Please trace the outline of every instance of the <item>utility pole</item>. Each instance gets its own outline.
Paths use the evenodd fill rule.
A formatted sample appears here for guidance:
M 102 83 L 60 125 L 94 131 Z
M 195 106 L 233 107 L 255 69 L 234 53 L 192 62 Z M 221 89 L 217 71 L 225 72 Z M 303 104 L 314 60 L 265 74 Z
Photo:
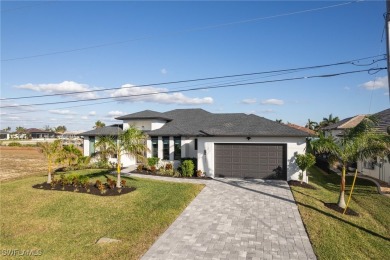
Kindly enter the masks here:
M 389 94 L 390 92 L 390 57 L 389 52 L 390 46 L 389 48 L 390 42 L 390 33 L 389 31 L 390 27 L 389 22 L 390 24 L 390 0 L 386 0 L 386 13 L 385 17 L 386 27 L 386 34 L 387 56 L 387 64 L 388 80 L 388 84 Z M 389 96 L 389 101 L 390 99 L 390 94 Z

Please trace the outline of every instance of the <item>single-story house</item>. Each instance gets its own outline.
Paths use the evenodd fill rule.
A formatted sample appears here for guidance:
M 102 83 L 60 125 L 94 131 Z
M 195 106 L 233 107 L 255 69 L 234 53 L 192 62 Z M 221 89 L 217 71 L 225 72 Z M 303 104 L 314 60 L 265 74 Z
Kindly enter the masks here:
M 0 140 L 6 140 L 10 139 L 10 133 L 8 131 L 0 130 Z
M 122 131 L 134 126 L 149 135 L 146 143 L 149 150 L 146 157 L 158 157 L 164 162 L 173 162 L 175 166 L 183 158 L 195 158 L 197 162 L 197 167 L 210 177 L 218 177 L 265 178 L 279 170 L 286 180 L 299 179 L 299 170 L 295 162 L 295 155 L 305 153 L 306 139 L 311 134 L 255 115 L 249 115 L 241 113 L 211 113 L 202 109 L 177 109 L 162 113 L 154 111 L 147 110 L 118 117 L 124 123 L 96 129 L 79 134 L 84 138 L 84 155 L 89 156 L 95 152 L 95 143 L 100 136 L 118 136 Z M 122 159 L 124 167 L 138 163 L 133 158 L 126 157 Z
M 366 160 L 357 162 L 357 167 L 358 171 L 364 175 L 370 176 L 375 178 L 386 182 L 390 184 L 390 165 L 389 158 L 381 158 L 377 157 L 377 158 L 366 159 Z M 324 128 L 323 129 L 326 135 L 332 135 L 336 137 L 339 137 L 343 135 L 345 130 L 352 128 L 356 126 L 364 119 L 365 115 L 360 115 L 348 118 L 342 120 L 337 123 Z M 375 127 L 375 131 L 379 133 L 386 134 L 390 134 L 390 109 L 387 109 L 372 115 L 378 121 Z
M 57 136 L 57 134 L 55 132 L 51 131 L 34 128 L 28 128 L 30 129 L 26 129 L 25 133 L 26 133 L 28 138 L 35 139 L 39 139 L 56 138 Z

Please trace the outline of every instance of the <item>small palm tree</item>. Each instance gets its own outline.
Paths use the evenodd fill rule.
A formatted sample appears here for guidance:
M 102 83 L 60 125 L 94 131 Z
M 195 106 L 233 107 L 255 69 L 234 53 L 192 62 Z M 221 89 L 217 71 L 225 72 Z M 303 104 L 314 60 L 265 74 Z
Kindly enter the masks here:
M 324 117 L 322 122 L 320 123 L 322 127 L 325 127 L 336 123 L 339 122 L 339 117 L 333 117 L 333 115 L 331 114 L 327 117 L 328 118 Z
M 59 158 L 59 161 L 61 162 L 65 162 L 69 165 L 68 166 L 74 165 L 78 163 L 79 158 L 83 156 L 81 151 L 75 146 L 72 144 L 70 145 L 63 146 L 63 150 L 61 154 L 61 158 Z
M 62 144 L 61 140 L 54 140 L 56 141 L 50 143 L 48 142 L 40 143 L 38 144 L 41 151 L 43 153 L 46 158 L 48 166 L 48 176 L 47 183 L 51 183 L 52 181 L 52 171 L 58 161 L 58 159 L 62 157 L 62 153 L 63 149 L 62 148 Z
M 115 151 L 116 143 L 115 138 L 111 136 L 100 136 L 98 140 L 95 145 L 98 149 L 98 153 L 100 157 L 100 161 L 101 160 L 106 164 L 107 164 L 109 157 L 117 153 Z
M 304 126 L 307 128 L 311 130 L 315 130 L 318 129 L 318 123 L 314 121 L 311 121 L 309 118 L 308 121 L 306 125 Z

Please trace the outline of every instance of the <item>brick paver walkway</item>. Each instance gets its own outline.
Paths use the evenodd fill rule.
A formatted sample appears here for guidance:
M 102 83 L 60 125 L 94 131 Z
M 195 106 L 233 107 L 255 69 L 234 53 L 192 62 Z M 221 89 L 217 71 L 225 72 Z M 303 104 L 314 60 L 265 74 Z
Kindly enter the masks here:
M 202 191 L 167 230 L 158 239 L 142 258 L 146 260 L 151 259 L 247 259 L 316 259 L 288 184 L 284 181 L 245 180 L 239 179 L 218 179 L 212 180 L 195 181 L 205 183 L 206 187 Z M 194 182 L 192 180 L 151 177 L 155 179 L 163 179 L 169 181 Z M 148 177 L 150 176 L 134 175 L 141 177 Z

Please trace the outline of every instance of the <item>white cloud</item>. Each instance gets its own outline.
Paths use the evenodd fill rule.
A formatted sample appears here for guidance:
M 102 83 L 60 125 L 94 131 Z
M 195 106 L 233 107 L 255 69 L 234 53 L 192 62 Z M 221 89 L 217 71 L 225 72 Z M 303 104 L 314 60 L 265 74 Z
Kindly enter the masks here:
M 160 72 L 162 72 L 160 73 L 164 75 L 168 73 L 167 69 L 163 68 L 163 70 L 162 68 Z
M 275 99 L 269 99 L 261 101 L 261 104 L 266 105 L 283 105 L 284 103 L 284 101 L 283 100 Z
M 86 120 L 88 119 L 88 116 L 81 116 L 81 119 Z
M 345 86 L 344 89 L 345 90 L 349 91 L 351 88 L 347 86 Z
M 213 104 L 213 98 L 209 97 L 199 98 L 194 98 L 188 97 L 180 93 L 175 93 L 169 94 L 160 92 L 166 92 L 170 90 L 165 88 L 143 87 L 134 87 L 130 84 L 121 85 L 121 89 L 116 90 L 111 93 L 111 97 L 115 98 L 117 101 L 124 102 L 151 102 L 163 104 L 171 104 L 190 105 L 209 104 Z
M 57 121 L 57 119 L 55 118 L 50 118 L 50 121 Z
M 109 113 L 108 111 L 107 117 L 116 117 L 124 115 L 124 112 L 120 111 L 110 111 Z
M 30 83 L 22 85 L 16 86 L 16 88 L 23 89 L 27 89 L 35 91 L 40 92 L 51 94 L 61 94 L 71 92 L 79 92 L 95 90 L 97 88 L 93 88 L 86 84 L 83 84 L 72 81 L 65 81 L 61 83 L 38 84 L 34 84 Z M 81 93 L 70 95 L 62 95 L 68 97 L 76 97 L 80 99 L 90 99 L 99 97 L 93 92 L 89 92 L 85 93 Z
M 87 114 L 90 116 L 95 116 L 96 115 L 96 111 L 91 111 Z
M 386 76 L 382 77 L 378 77 L 374 80 L 363 83 L 361 86 L 362 87 L 368 90 L 373 90 L 383 88 L 387 88 L 388 86 L 388 77 Z
M 256 98 L 251 98 L 247 99 L 243 99 L 241 102 L 241 103 L 246 104 L 255 104 L 257 102 Z
M 49 110 L 48 112 L 52 113 L 52 114 L 67 115 L 71 115 L 76 114 L 75 112 L 68 110 Z

